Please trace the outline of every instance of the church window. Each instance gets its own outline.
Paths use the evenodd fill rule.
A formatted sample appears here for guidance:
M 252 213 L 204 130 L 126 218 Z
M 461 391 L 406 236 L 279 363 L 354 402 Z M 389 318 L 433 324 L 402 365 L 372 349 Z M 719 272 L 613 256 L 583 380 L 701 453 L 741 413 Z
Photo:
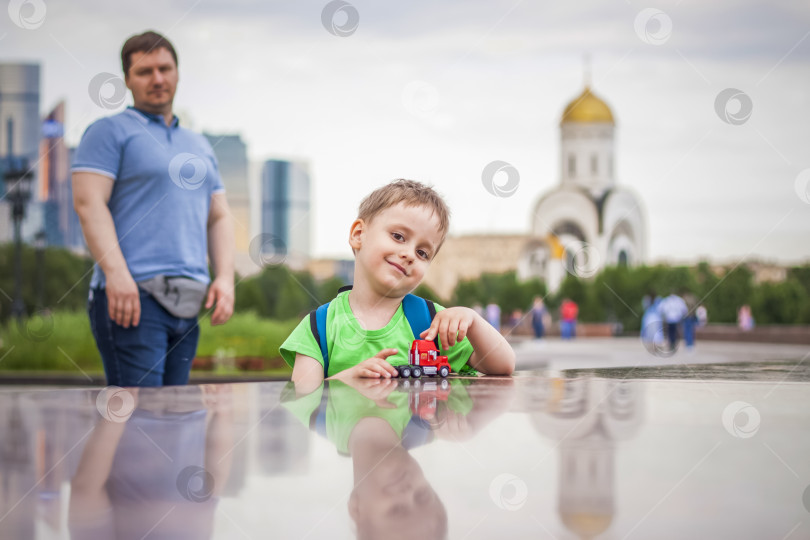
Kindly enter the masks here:
M 598 172 L 598 159 L 596 154 L 592 154 L 591 157 L 591 173 L 595 176 Z
M 570 177 L 575 177 L 576 175 L 576 159 L 574 154 L 570 154 L 568 157 L 568 172 Z

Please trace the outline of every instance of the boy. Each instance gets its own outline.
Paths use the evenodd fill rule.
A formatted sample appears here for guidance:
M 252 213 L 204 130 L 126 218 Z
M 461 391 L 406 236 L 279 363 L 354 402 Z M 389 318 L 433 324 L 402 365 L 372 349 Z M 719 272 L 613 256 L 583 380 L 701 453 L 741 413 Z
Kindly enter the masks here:
M 407 364 L 407 352 L 414 337 L 401 305 L 403 298 L 419 285 L 445 238 L 449 227 L 449 211 L 441 197 L 431 188 L 415 181 L 397 180 L 373 192 L 361 202 L 357 219 L 351 224 L 349 242 L 356 259 L 352 291 L 341 292 L 328 306 L 326 331 L 329 348 L 328 376 L 344 380 L 358 377 L 371 378 L 389 378 L 398 376 L 394 365 Z M 416 337 L 430 341 L 438 337 L 442 354 L 447 354 L 453 372 L 457 372 L 465 365 L 489 375 L 510 375 L 514 370 L 515 354 L 502 335 L 471 309 L 463 307 L 444 308 L 436 306 L 437 312 L 429 328 Z M 324 364 L 319 343 L 312 333 L 310 319 L 306 316 L 281 347 L 281 355 L 293 368 L 292 381 L 303 386 L 319 387 L 324 377 Z

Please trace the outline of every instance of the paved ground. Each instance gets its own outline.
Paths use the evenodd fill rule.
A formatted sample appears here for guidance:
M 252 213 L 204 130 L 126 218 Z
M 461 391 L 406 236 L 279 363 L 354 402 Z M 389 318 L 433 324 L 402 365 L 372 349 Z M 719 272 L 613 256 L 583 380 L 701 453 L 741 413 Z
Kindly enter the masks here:
M 733 370 L 750 371 L 750 366 L 731 366 L 742 364 L 757 365 L 759 370 L 767 370 L 770 365 L 801 366 L 800 373 L 810 368 L 810 345 L 796 345 L 720 342 L 699 342 L 692 351 L 678 350 L 673 356 L 657 355 L 647 350 L 639 338 L 586 338 L 564 342 L 557 337 L 542 340 L 532 340 L 528 339 L 512 342 L 517 356 L 517 370 L 539 371 L 548 376 L 556 376 L 565 370 L 636 368 L 635 374 L 648 372 L 651 367 L 664 376 L 670 376 L 676 372 L 675 368 L 685 368 L 689 373 L 689 366 L 700 364 L 728 364 L 726 373 Z

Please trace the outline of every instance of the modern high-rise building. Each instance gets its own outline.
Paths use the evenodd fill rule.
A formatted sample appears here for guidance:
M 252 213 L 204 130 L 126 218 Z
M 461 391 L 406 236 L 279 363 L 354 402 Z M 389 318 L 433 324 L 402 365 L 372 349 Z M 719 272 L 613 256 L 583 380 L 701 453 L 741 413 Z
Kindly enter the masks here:
M 39 64 L 0 63 L 0 162 L 5 172 L 10 151 L 13 156 L 26 158 L 29 166 L 34 168 L 34 180 L 30 190 L 32 195 L 27 207 L 26 218 L 23 224 L 23 239 L 30 240 L 42 227 L 42 211 L 41 206 L 43 187 L 38 174 L 39 145 L 41 136 L 41 124 L 39 112 L 40 102 L 40 68 Z M 7 201 L 0 202 L 0 242 L 12 241 L 13 231 L 11 220 L 11 209 Z M 5 193 L 5 183 L 0 176 L 3 194 Z
M 308 163 L 282 160 L 269 160 L 264 163 L 261 179 L 261 232 L 274 238 L 274 242 L 263 242 L 263 245 L 285 256 L 286 263 L 297 268 L 305 266 L 310 254 L 310 225 L 311 221 L 310 208 L 310 178 Z
M 248 164 L 247 147 L 239 135 L 219 135 L 206 133 L 205 136 L 211 145 L 217 158 L 220 175 L 224 185 L 234 224 L 234 243 L 237 260 L 237 271 L 240 271 L 240 260 L 247 259 L 248 255 L 251 236 L 250 223 L 250 202 L 248 180 Z
M 65 102 L 60 102 L 45 118 L 42 123 L 42 136 L 39 161 L 42 181 L 40 195 L 44 201 L 44 227 L 47 245 L 65 247 L 76 250 L 84 249 L 84 243 L 76 213 L 73 207 L 70 174 L 71 152 L 64 140 Z
M 68 192 L 67 199 L 69 204 L 67 236 L 65 240 L 65 246 L 72 250 L 86 252 L 87 248 L 82 229 L 79 217 L 73 206 L 73 201 L 72 180 L 67 183 Z M 68 148 L 68 162 L 73 163 L 76 147 Z

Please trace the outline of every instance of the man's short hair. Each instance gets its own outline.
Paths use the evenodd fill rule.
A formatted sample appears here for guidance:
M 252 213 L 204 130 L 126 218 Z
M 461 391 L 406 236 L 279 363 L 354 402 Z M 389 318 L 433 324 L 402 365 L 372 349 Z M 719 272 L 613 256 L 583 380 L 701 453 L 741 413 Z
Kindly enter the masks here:
M 403 179 L 398 179 L 374 191 L 362 200 L 360 204 L 357 218 L 369 222 L 384 210 L 403 202 L 407 206 L 424 206 L 430 209 L 439 221 L 439 231 L 441 235 L 440 246 L 444 241 L 449 228 L 450 211 L 442 197 L 431 187 L 416 181 Z
M 172 44 L 163 36 L 153 31 L 147 31 L 141 34 L 132 36 L 124 43 L 121 52 L 121 58 L 123 71 L 126 78 L 132 64 L 131 59 L 131 55 L 137 52 L 148 53 L 161 48 L 167 49 L 172 56 L 176 65 L 178 64 L 177 54 Z

